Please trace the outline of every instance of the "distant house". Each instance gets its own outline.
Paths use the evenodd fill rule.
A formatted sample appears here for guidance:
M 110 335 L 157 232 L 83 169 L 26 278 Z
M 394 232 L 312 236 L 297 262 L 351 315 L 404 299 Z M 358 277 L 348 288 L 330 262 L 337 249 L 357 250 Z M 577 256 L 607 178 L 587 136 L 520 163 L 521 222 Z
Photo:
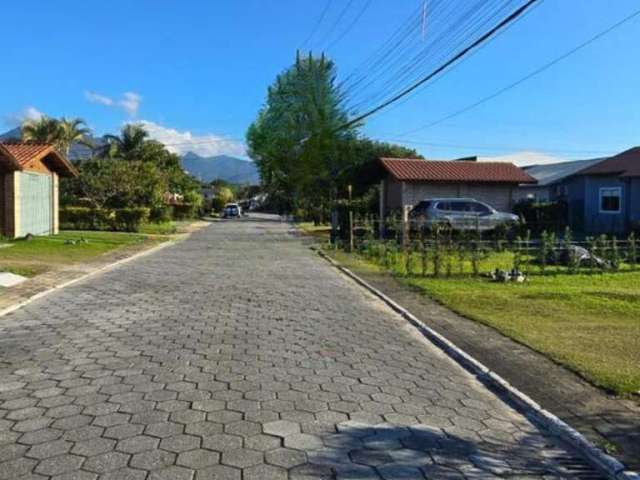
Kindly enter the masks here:
M 59 177 L 71 177 L 77 175 L 77 171 L 70 162 L 50 145 L 42 144 L 14 142 L 0 143 L 0 234 L 5 237 L 14 238 L 26 236 L 27 234 L 38 235 L 57 234 L 59 221 L 58 213 L 59 191 Z
M 635 147 L 614 156 L 595 159 L 525 167 L 525 171 L 539 182 L 535 185 L 521 185 L 516 196 L 520 199 L 529 199 L 537 202 L 554 201 L 567 202 L 569 225 L 573 230 L 589 235 L 608 234 L 624 234 L 640 227 L 640 147 Z
M 521 185 L 519 189 L 514 192 L 515 201 L 528 200 L 540 203 L 553 201 L 561 198 L 567 195 L 567 187 L 564 181 L 579 171 L 603 160 L 603 158 L 585 160 L 571 161 L 549 164 L 533 165 L 522 168 L 528 174 L 537 180 L 536 184 L 525 183 Z
M 501 162 L 478 162 L 475 158 L 449 161 L 436 161 L 413 159 L 381 158 L 381 162 L 384 174 L 381 183 L 380 210 L 381 215 L 400 210 L 405 212 L 420 201 L 427 198 L 473 198 L 484 202 L 501 211 L 510 211 L 515 201 L 515 194 L 521 184 L 534 184 L 536 180 L 514 164 Z
M 623 234 L 634 228 L 640 227 L 640 147 L 635 147 L 614 156 L 604 159 L 576 172 L 573 176 L 566 180 L 567 198 L 569 209 L 569 217 L 573 228 L 580 229 L 587 234 L 593 234 L 612 233 Z

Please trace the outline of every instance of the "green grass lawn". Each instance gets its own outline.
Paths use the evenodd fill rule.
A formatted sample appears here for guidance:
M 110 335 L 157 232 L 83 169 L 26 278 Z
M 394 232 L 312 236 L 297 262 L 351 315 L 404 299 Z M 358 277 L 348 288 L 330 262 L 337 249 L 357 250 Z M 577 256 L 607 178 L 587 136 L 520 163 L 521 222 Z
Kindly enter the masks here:
M 58 267 L 78 262 L 86 261 L 103 254 L 125 246 L 142 243 L 160 241 L 141 234 L 88 231 L 63 231 L 59 235 L 42 237 L 36 237 L 31 240 L 13 240 L 9 242 L 12 246 L 0 248 L 0 271 L 8 271 L 30 277 Z M 74 240 L 78 243 L 68 243 Z
M 486 279 L 467 275 L 454 275 L 449 278 L 422 277 L 414 275 L 401 275 L 399 280 L 411 286 L 417 287 L 430 297 L 468 318 L 484 323 L 544 354 L 584 376 L 593 383 L 619 394 L 640 391 L 640 270 L 606 273 L 532 275 L 527 284 L 503 284 L 490 282 Z M 357 270 L 383 271 L 383 268 L 361 257 L 340 252 L 332 252 L 338 261 Z M 496 266 L 509 267 L 509 258 L 497 253 L 496 258 L 487 258 L 482 263 L 482 272 Z

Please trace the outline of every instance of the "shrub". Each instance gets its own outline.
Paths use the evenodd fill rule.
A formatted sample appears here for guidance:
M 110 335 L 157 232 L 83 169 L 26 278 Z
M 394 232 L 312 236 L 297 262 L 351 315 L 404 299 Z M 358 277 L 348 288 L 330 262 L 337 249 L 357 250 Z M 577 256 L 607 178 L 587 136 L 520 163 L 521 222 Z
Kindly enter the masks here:
M 568 225 L 568 207 L 566 202 L 540 203 L 536 203 L 528 200 L 519 202 L 515 205 L 513 211 L 522 218 L 529 229 L 535 234 L 540 234 L 544 231 L 553 232 L 560 232 Z
M 138 232 L 142 224 L 149 220 L 150 211 L 148 208 L 140 207 L 135 208 L 124 208 L 115 210 L 115 226 L 118 231 L 134 232 Z
M 151 222 L 158 223 L 163 223 L 168 222 L 172 220 L 172 208 L 166 205 L 162 205 L 153 208 L 150 210 L 150 214 L 149 219 Z
M 60 223 L 63 228 L 79 230 L 112 230 L 115 228 L 114 223 L 114 216 L 113 211 L 106 209 L 83 207 L 62 207 L 60 210 Z
M 183 220 L 193 218 L 196 216 L 197 208 L 198 210 L 198 205 L 192 204 L 181 204 L 173 206 L 173 218 L 177 220 Z

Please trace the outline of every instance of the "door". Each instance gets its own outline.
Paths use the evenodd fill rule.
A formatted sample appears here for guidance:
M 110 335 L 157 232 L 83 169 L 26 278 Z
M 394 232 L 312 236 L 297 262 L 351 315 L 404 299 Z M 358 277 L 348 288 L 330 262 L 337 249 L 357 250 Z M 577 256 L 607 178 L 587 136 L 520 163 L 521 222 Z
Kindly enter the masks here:
M 24 236 L 28 234 L 37 235 L 46 235 L 52 233 L 52 197 L 53 191 L 51 175 L 40 174 L 28 172 L 20 172 L 19 201 L 19 231 L 16 232 L 16 236 Z

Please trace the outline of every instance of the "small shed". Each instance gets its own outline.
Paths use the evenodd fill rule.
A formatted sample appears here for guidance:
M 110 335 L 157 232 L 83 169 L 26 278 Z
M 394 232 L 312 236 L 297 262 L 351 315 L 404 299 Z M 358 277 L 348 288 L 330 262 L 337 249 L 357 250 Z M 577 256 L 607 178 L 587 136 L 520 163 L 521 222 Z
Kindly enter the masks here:
M 23 237 L 27 235 L 46 235 L 58 233 L 59 223 L 59 177 L 72 177 L 77 175 L 77 171 L 71 163 L 51 145 L 46 144 L 19 142 L 0 143 L 0 235 L 11 238 Z
M 484 202 L 501 211 L 510 211 L 514 203 L 514 194 L 520 184 L 535 184 L 536 180 L 514 164 L 502 162 L 480 162 L 473 159 L 467 159 L 443 161 L 414 159 L 382 158 L 380 161 L 385 173 L 381 186 L 381 198 L 380 208 L 382 217 L 390 211 L 397 210 L 405 212 L 423 199 L 432 198 L 472 198 Z

